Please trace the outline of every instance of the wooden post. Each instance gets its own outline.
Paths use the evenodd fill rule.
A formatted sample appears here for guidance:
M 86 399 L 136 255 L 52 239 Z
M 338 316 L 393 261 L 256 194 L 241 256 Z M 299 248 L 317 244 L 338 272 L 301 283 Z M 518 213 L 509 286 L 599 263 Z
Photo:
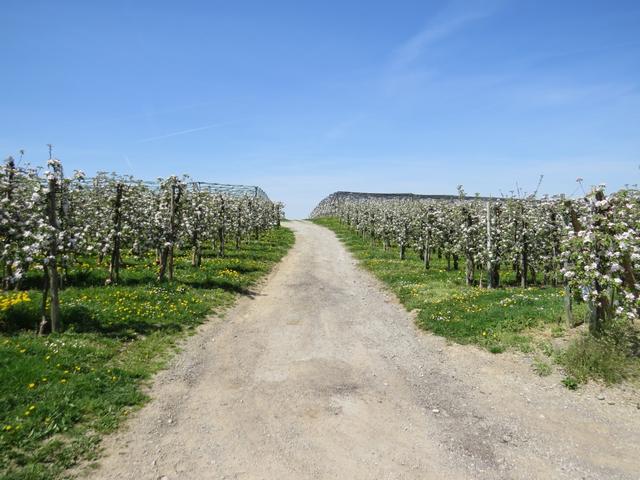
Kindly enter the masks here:
M 492 249 L 491 226 L 490 201 L 486 201 L 486 229 L 487 243 L 486 247 L 487 251 L 487 288 L 492 289 L 494 287 L 491 276 L 492 268 Z
M 14 158 L 10 156 L 7 160 L 6 169 L 8 172 L 8 182 L 6 195 L 6 199 L 11 203 L 14 176 L 15 174 L 15 163 Z M 3 263 L 3 270 L 5 270 L 5 274 L 3 275 L 6 279 L 3 288 L 8 289 L 11 282 L 11 278 L 13 274 L 13 269 L 11 263 Z
M 528 241 L 526 233 L 526 229 L 527 225 L 525 221 L 525 212 L 524 205 L 522 202 L 520 205 L 520 210 L 522 218 L 522 233 L 521 237 L 522 243 L 522 250 L 520 260 L 521 260 L 520 271 L 521 276 L 520 277 L 521 285 L 522 289 L 527 287 L 528 262 Z
M 56 192 L 58 184 L 56 177 L 52 177 L 49 181 L 48 204 L 48 210 L 49 222 L 52 229 L 52 233 L 49 240 L 49 256 L 46 268 L 49 278 L 49 288 L 51 300 L 50 313 L 51 327 L 51 331 L 55 332 L 59 331 L 60 325 L 59 282 L 59 275 L 57 269 L 57 265 L 58 243 L 57 238 L 59 230 L 59 226 L 57 216 L 57 205 Z

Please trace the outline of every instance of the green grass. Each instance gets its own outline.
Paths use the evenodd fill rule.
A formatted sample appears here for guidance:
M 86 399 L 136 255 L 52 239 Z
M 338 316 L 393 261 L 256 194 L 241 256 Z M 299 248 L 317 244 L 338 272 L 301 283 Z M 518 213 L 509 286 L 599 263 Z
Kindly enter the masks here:
M 64 333 L 37 338 L 33 332 L 38 321 L 40 298 L 39 291 L 29 291 L 30 301 L 20 303 L 0 312 L 0 356 L 0 479 L 58 479 L 65 470 L 81 461 L 95 458 L 100 437 L 116 428 L 129 413 L 147 400 L 141 389 L 145 380 L 165 364 L 179 339 L 203 322 L 207 315 L 228 307 L 239 293 L 244 293 L 283 256 L 294 242 L 293 232 L 284 228 L 265 233 L 259 241 L 245 244 L 238 250 L 230 248 L 226 258 L 205 257 L 201 269 L 191 267 L 187 256 L 176 258 L 175 282 L 158 285 L 155 281 L 156 267 L 152 258 L 141 260 L 127 258 L 120 286 L 103 287 L 108 270 L 87 258 L 70 270 L 67 281 L 69 286 L 61 292 L 61 305 Z M 38 285 L 40 280 L 36 272 L 30 275 L 27 285 Z
M 593 378 L 597 379 L 606 384 L 618 383 L 624 380 L 640 378 L 640 337 L 637 331 L 614 321 L 600 336 L 581 335 L 564 351 L 557 356 L 558 363 L 562 365 L 569 376 L 578 382 L 583 383 Z
M 542 377 L 550 375 L 552 372 L 552 368 L 547 361 L 539 359 L 535 359 L 534 362 L 533 366 L 534 370 L 538 375 Z
M 532 367 L 541 376 L 549 375 L 552 370 L 551 363 L 557 363 L 565 370 L 567 377 L 563 383 L 571 390 L 590 379 L 611 383 L 640 378 L 640 337 L 637 330 L 627 324 L 615 326 L 599 338 L 580 333 L 563 352 L 553 345 L 553 340 L 567 336 L 568 332 L 563 319 L 563 291 L 559 288 L 535 286 L 524 289 L 513 286 L 515 280 L 512 270 L 500 271 L 504 287 L 492 290 L 466 286 L 464 276 L 464 260 L 459 261 L 461 270 L 448 270 L 445 259 L 432 258 L 431 268 L 427 270 L 416 254 L 409 251 L 406 260 L 400 260 L 397 247 L 385 252 L 380 244 L 372 246 L 370 240 L 361 238 L 357 233 L 334 218 L 314 219 L 317 224 L 330 228 L 365 267 L 385 283 L 397 296 L 408 311 L 417 311 L 416 322 L 420 327 L 457 343 L 478 345 L 493 353 L 501 353 L 509 348 L 538 355 Z M 586 318 L 587 310 L 583 303 L 574 304 L 574 318 Z

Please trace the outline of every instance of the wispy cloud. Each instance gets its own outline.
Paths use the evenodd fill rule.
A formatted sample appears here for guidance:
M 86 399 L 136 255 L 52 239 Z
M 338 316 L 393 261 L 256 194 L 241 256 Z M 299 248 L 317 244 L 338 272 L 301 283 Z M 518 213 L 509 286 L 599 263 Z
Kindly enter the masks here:
M 145 143 L 163 139 L 183 135 L 214 128 L 228 125 L 232 122 L 222 122 L 189 129 L 173 132 L 157 136 L 151 137 L 146 138 L 138 140 L 134 143 Z
M 451 35 L 473 21 L 483 18 L 487 14 L 475 13 L 466 13 L 459 16 L 443 21 L 430 24 L 420 31 L 399 47 L 394 52 L 392 60 L 392 67 L 399 69 L 409 66 L 419 58 L 427 47 Z
M 453 2 L 445 9 L 431 19 L 426 26 L 393 51 L 391 62 L 391 67 L 396 70 L 408 67 L 416 61 L 425 51 L 428 47 L 449 37 L 475 22 L 490 16 L 494 13 L 496 6 L 495 2 L 484 2 L 476 3 L 473 10 L 467 3 L 462 7 L 457 2 Z

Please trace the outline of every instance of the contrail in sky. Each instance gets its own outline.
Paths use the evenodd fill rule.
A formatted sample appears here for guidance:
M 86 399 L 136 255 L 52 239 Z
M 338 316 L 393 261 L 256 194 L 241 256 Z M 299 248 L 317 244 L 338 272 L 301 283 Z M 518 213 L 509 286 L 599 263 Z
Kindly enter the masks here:
M 232 122 L 224 122 L 222 123 L 217 123 L 195 128 L 174 132 L 163 135 L 146 138 L 137 141 L 134 143 L 144 143 L 156 140 L 187 134 L 199 131 L 210 129 L 216 127 L 224 126 L 229 124 Z

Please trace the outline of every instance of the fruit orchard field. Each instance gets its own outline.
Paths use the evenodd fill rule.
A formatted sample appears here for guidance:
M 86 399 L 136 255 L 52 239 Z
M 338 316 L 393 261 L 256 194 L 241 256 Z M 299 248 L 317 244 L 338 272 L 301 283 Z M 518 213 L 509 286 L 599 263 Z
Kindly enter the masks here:
M 197 262 L 194 266 L 194 250 L 184 242 L 171 246 L 172 280 L 158 280 L 158 258 L 153 248 L 133 254 L 125 239 L 135 240 L 130 231 L 119 246 L 117 282 L 113 282 L 112 229 L 107 229 L 102 239 L 106 241 L 104 255 L 90 254 L 89 242 L 58 257 L 58 273 L 64 276 L 64 285 L 59 291 L 58 332 L 37 336 L 44 314 L 48 316 L 48 305 L 43 302 L 43 281 L 50 271 L 35 259 L 49 248 L 45 229 L 40 237 L 44 246 L 40 251 L 35 247 L 27 269 L 17 262 L 10 265 L 12 274 L 23 268 L 18 281 L 0 295 L 0 470 L 6 479 L 50 479 L 82 460 L 93 458 L 101 435 L 114 429 L 129 413 L 147 400 L 142 388 L 145 380 L 165 364 L 179 339 L 203 322 L 208 315 L 221 312 L 232 303 L 238 294 L 249 292 L 252 285 L 278 262 L 293 243 L 293 233 L 285 228 L 270 227 L 235 234 L 225 250 L 198 242 Z M 12 245 L 35 244 L 24 236 L 12 235 Z M 107 223 L 112 216 L 103 214 L 100 218 Z M 104 206 L 107 210 L 114 205 L 107 201 Z M 7 221 L 17 221 L 14 215 Z
M 445 258 L 432 257 L 430 269 L 424 269 L 424 262 L 417 252 L 409 251 L 401 261 L 398 246 L 390 246 L 385 250 L 336 218 L 326 217 L 314 221 L 333 230 L 362 264 L 390 287 L 408 311 L 413 311 L 418 326 L 458 343 L 479 345 L 494 353 L 514 349 L 535 356 L 535 369 L 541 374 L 548 374 L 554 362 L 566 370 L 566 384 L 572 388 L 578 383 L 593 378 L 610 383 L 640 377 L 640 362 L 632 356 L 628 356 L 606 337 L 596 340 L 587 335 L 581 336 L 565 351 L 567 341 L 559 342 L 562 337 L 575 338 L 577 333 L 566 325 L 564 317 L 564 288 L 535 284 L 519 288 L 513 270 L 507 267 L 500 272 L 504 288 L 482 289 L 465 284 L 465 271 L 452 269 Z M 574 318 L 585 318 L 589 312 L 585 303 L 578 303 L 573 310 Z

